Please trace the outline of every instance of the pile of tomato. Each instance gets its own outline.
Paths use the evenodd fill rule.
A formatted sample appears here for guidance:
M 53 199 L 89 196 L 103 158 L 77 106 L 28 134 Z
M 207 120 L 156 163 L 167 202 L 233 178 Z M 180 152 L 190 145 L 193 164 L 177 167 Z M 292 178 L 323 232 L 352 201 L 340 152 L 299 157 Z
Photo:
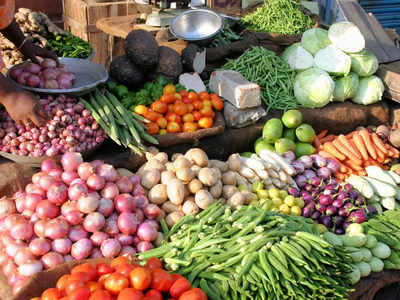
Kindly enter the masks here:
M 134 108 L 134 112 L 142 116 L 151 122 L 146 124 L 148 134 L 160 134 L 186 132 L 193 132 L 202 128 L 212 128 L 215 116 L 215 111 L 221 111 L 225 105 L 223 101 L 217 94 L 210 94 L 204 91 L 198 94 L 192 91 L 181 90 L 177 92 L 174 85 L 168 84 L 163 89 L 163 94 L 161 98 L 155 101 L 148 107 L 142 105 L 138 105 Z
M 99 263 L 95 266 L 89 263 L 85 263 L 77 266 L 72 269 L 70 274 L 63 275 L 57 282 L 56 287 L 45 290 L 40 297 L 31 298 L 30 300 L 161 300 L 165 299 L 170 300 L 208 300 L 206 295 L 200 288 L 192 288 L 190 282 L 185 278 L 178 274 L 172 274 L 164 270 L 159 259 L 153 258 L 148 261 L 144 267 L 140 266 L 126 257 L 121 256 L 113 260 L 110 264 L 104 263 Z

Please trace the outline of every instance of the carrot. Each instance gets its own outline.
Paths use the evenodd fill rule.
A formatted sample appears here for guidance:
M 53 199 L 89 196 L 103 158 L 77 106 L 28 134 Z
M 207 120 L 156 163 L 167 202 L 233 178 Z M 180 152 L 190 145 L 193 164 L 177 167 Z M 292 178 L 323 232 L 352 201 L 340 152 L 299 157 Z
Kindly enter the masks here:
M 400 154 L 400 151 L 394 147 L 393 147 L 390 145 L 389 144 L 390 150 L 394 153 L 393 157 L 395 158 L 399 158 Z
M 375 149 L 371 140 L 371 138 L 369 132 L 365 129 L 361 129 L 363 130 L 360 130 L 359 134 L 362 138 L 368 152 L 373 159 L 376 159 L 377 157 L 377 155 Z
M 373 145 L 377 154 L 377 161 L 381 163 L 382 162 L 383 162 L 385 158 L 385 154 L 379 149 L 375 143 L 373 143 Z
M 321 144 L 319 139 L 318 136 L 316 136 L 313 142 L 314 147 L 317 149 L 321 147 Z
M 323 138 L 327 135 L 328 131 L 329 130 L 324 130 L 320 132 L 317 136 L 318 139 L 322 139 Z
M 387 164 L 392 160 L 390 158 L 386 158 L 383 163 L 386 164 Z
M 362 165 L 362 161 L 355 156 L 350 150 L 348 150 L 346 146 L 341 143 L 341 142 L 337 139 L 332 142 L 332 143 L 338 150 L 340 152 L 346 156 L 352 161 L 353 161 L 358 165 Z
M 321 147 L 322 150 L 321 150 L 317 153 L 325 158 L 335 158 L 333 155 L 323 150 L 323 146 L 321 146 Z
M 358 173 L 359 176 L 367 176 L 367 172 L 364 170 L 360 171 Z
M 347 176 L 345 174 L 341 173 L 336 173 L 336 175 L 335 175 L 337 179 L 337 180 L 342 181 L 344 181 L 345 180 Z
M 333 144 L 332 142 L 327 142 L 323 145 L 323 149 L 334 156 L 336 158 L 342 161 L 346 158 Z
M 320 141 L 322 144 L 326 142 L 330 142 L 334 140 L 336 137 L 335 135 L 329 135 L 321 139 L 320 140 Z
M 387 155 L 388 153 L 387 149 L 386 149 L 384 144 L 383 142 L 376 133 L 374 133 L 371 135 L 373 143 L 377 146 L 376 147 L 384 154 Z
M 351 151 L 352 154 L 360 160 L 362 159 L 361 155 L 353 146 L 347 138 L 343 135 L 339 135 L 338 137 L 338 141 L 350 151 Z
M 368 160 L 368 153 L 366 149 L 363 141 L 361 137 L 358 133 L 354 133 L 352 138 L 355 145 L 361 154 L 363 159 L 366 160 Z
M 356 132 L 354 131 L 352 132 L 351 132 L 345 136 L 347 137 L 345 138 L 351 139 Z
M 348 141 L 350 145 L 351 145 L 354 152 L 357 153 L 357 154 L 360 159 L 364 159 L 363 158 L 360 152 L 356 146 L 353 140 L 348 138 L 347 139 Z
M 348 169 L 344 164 L 339 161 L 337 161 L 340 167 L 339 171 L 342 173 L 346 173 L 348 170 Z
M 347 161 L 346 162 L 345 160 L 344 165 L 351 169 L 355 171 L 358 171 L 363 170 L 363 166 L 362 168 L 361 166 L 354 163 L 353 161 L 349 160 Z

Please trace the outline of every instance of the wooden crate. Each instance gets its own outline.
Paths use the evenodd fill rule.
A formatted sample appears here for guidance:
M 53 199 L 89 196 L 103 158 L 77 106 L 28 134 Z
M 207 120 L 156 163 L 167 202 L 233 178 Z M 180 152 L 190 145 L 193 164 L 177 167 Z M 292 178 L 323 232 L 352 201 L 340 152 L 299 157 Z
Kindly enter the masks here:
M 113 52 L 114 44 L 109 36 L 96 27 L 96 22 L 100 19 L 115 16 L 120 16 L 133 15 L 138 13 L 137 7 L 132 0 L 128 1 L 120 1 L 96 3 L 89 3 L 83 0 L 63 0 L 63 5 L 65 29 L 69 30 L 75 35 L 89 42 L 94 49 L 96 53 L 94 61 L 106 66 L 109 64 Z

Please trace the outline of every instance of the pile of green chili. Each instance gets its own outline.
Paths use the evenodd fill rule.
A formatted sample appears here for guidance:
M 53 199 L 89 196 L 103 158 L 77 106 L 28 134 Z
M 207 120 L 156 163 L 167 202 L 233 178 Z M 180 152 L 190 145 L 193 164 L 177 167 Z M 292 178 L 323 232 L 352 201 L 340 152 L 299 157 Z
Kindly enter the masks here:
M 71 34 L 66 35 L 58 35 L 53 39 L 49 40 L 51 48 L 55 53 L 59 57 L 82 58 L 88 58 L 92 52 L 92 48 L 88 42 L 83 40 L 82 39 Z
M 210 45 L 210 47 L 215 48 L 230 44 L 232 42 L 233 42 L 243 39 L 240 35 L 236 33 L 229 24 L 226 24 L 224 28 L 214 39 Z
M 242 18 L 243 24 L 252 30 L 272 33 L 285 34 L 289 35 L 294 34 L 300 34 L 309 29 L 311 29 L 314 24 L 313 20 L 308 16 L 303 13 L 300 9 L 300 0 L 268 0 L 254 12 Z
M 298 104 L 294 95 L 294 83 L 295 73 L 285 61 L 279 57 L 273 52 L 261 47 L 254 47 L 247 50 L 237 59 L 230 60 L 219 69 L 222 70 L 233 70 L 242 74 L 246 79 L 259 85 L 261 89 L 261 98 L 267 108 L 267 111 L 271 109 L 283 110 L 294 109 L 298 107 Z

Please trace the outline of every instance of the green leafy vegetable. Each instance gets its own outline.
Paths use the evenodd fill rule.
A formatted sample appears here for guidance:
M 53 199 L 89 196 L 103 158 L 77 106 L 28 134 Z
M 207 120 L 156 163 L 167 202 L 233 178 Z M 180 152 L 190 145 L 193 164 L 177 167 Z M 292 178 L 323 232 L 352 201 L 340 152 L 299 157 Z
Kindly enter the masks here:
M 49 41 L 51 48 L 55 53 L 59 57 L 82 58 L 88 58 L 93 50 L 89 43 L 83 40 L 82 39 L 71 34 L 66 35 L 58 35 L 53 39 Z

